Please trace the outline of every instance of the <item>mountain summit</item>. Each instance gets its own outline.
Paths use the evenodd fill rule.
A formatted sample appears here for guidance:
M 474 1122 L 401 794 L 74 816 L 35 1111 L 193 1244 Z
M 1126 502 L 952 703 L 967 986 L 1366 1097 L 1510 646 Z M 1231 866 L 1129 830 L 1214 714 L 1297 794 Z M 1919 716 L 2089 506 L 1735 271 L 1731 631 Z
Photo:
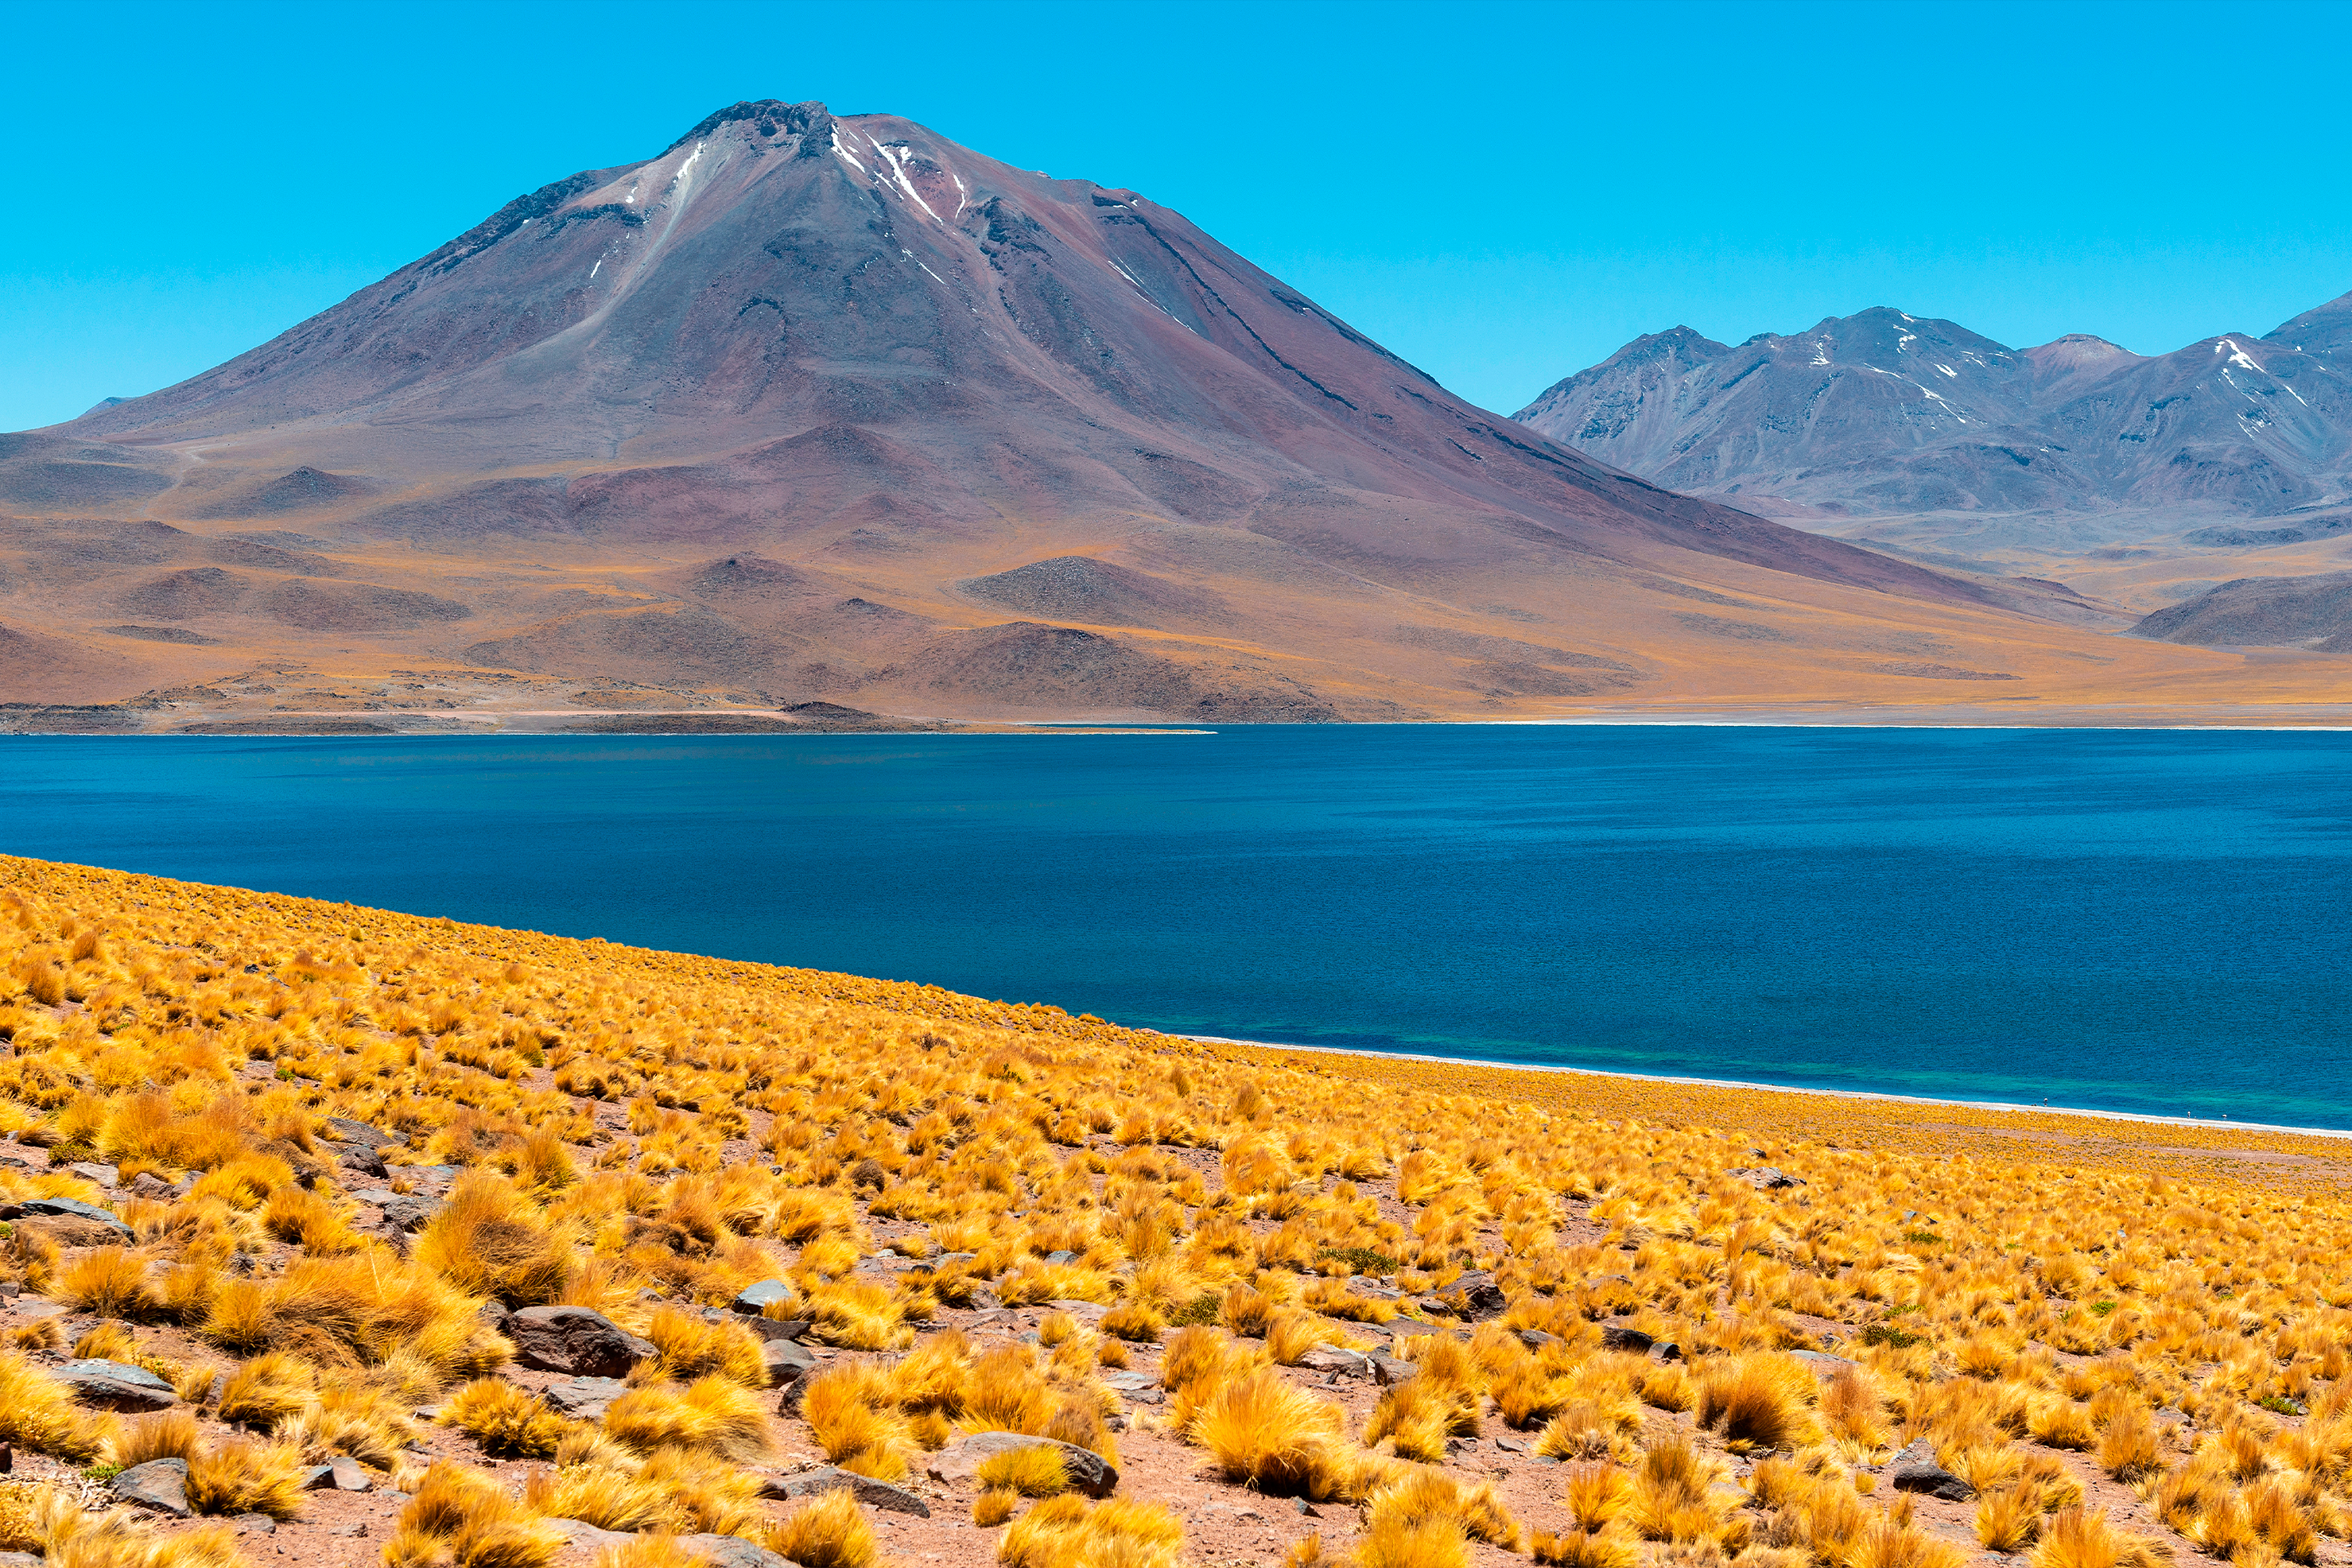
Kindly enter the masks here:
M 1468 405 L 1313 301 L 1137 193 L 1006 166 L 900 118 L 766 100 L 723 109 L 646 162 L 576 174 L 517 199 L 430 254 L 265 344 L 184 383 L 0 445 L 0 504 L 18 517 L 0 612 L 21 652 L 0 656 L 0 696 L 53 698 L 293 659 L 352 670 L 435 664 L 512 676 L 686 687 L 940 714 L 1068 713 L 1313 719 L 1503 711 L 1734 680 L 1786 690 L 1916 690 L 1976 638 L 2038 637 L 2095 612 L 2045 584 L 1956 576 L 1672 492 Z M 1695 611 L 1694 601 L 1772 614 L 1771 626 Z M 1672 351 L 1694 365 L 1721 349 L 1696 338 Z M 1928 637 L 1950 660 L 1896 659 Z

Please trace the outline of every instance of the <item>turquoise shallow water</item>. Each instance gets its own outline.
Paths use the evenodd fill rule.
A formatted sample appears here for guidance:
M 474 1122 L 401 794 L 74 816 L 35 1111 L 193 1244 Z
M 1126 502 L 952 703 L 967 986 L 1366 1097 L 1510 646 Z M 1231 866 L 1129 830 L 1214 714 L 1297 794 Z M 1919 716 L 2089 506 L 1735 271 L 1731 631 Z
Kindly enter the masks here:
M 1913 1094 L 2352 1128 L 2345 1049 L 2352 1006 L 2352 734 L 1633 728 L 1242 728 L 1213 734 L 320 740 L 16 738 L 0 741 L 0 850 L 650 945 L 916 980 L 1186 1033 Z

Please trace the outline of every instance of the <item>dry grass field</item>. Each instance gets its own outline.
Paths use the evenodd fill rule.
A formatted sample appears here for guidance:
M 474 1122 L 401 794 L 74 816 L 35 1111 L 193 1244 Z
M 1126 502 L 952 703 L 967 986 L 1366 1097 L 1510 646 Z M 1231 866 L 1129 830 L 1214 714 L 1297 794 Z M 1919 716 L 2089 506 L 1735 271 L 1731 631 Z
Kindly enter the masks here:
M 2352 1563 L 2352 1145 L 2328 1139 L 1206 1045 L 919 986 L 670 954 L 26 860 L 0 860 L 0 1548 L 69 1568 L 765 1568 L 999 1563 L 1008 1568 L 1156 1568 L 1181 1563 L 1746 1568 L 2134 1568 L 2204 1554 L 2240 1568 Z

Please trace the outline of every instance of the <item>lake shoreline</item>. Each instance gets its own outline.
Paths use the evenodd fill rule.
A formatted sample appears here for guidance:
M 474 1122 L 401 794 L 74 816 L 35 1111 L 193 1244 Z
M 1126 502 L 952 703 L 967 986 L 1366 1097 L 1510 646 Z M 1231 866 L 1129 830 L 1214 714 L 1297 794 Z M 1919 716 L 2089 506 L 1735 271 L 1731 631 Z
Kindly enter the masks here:
M 1559 1064 L 1543 1064 L 1401 1051 L 1380 1051 L 1181 1033 L 1171 1037 L 1194 1042 L 1274 1051 L 1294 1051 L 1365 1060 L 1402 1060 L 1503 1071 L 1586 1076 L 1603 1079 L 1789 1095 L 2047 1116 L 2070 1116 L 2204 1130 L 2235 1131 L 2352 1141 L 2352 1130 L 2118 1111 L 2072 1106 L 1910 1095 L 1889 1091 L 1803 1087 L 1754 1080 L 1654 1073 Z

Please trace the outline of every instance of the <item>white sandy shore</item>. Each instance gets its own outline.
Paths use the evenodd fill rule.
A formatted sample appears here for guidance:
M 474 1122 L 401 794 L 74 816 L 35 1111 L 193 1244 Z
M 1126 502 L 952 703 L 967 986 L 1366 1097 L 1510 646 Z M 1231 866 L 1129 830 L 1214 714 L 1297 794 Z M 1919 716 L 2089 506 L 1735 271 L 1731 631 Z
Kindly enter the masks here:
M 2082 1117 L 2180 1127 L 2261 1131 L 2352 1141 L 2352 1131 L 2123 1112 L 2074 1107 L 1936 1098 L 1873 1091 L 1808 1088 L 1753 1081 L 1643 1073 L 1564 1065 L 1527 1063 L 1413 1053 L 1363 1050 L 1214 1037 L 1175 1036 L 1205 1043 L 1230 1044 L 1274 1050 L 1307 1052 L 1369 1059 L 1399 1059 L 1528 1072 L 1573 1074 L 1703 1087 L 1736 1089 L 1805 1097 L 1824 1097 L 1907 1104 Z

